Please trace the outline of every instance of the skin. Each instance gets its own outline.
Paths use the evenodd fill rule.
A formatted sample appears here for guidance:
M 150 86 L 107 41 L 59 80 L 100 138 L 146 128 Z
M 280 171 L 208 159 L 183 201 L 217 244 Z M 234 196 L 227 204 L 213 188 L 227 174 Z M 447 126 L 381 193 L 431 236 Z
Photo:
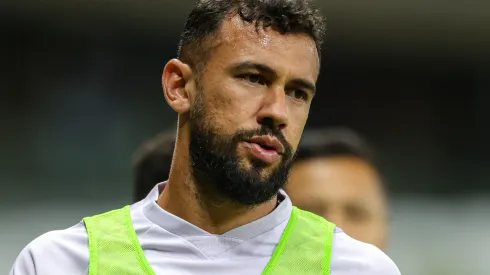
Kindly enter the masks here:
M 319 215 L 336 224 L 350 236 L 361 241 L 372 244 L 383 250 L 386 246 L 388 231 L 386 199 L 382 189 L 381 181 L 377 173 L 370 164 L 358 158 L 349 156 L 340 156 L 338 157 L 324 157 L 302 160 L 294 164 L 291 173 L 286 189 L 294 205 L 300 208 Z
M 266 121 L 271 121 L 282 133 L 292 148 L 296 150 L 307 119 L 316 81 L 319 73 L 319 59 L 314 41 L 308 36 L 301 34 L 289 34 L 283 35 L 271 29 L 256 29 L 254 24 L 245 23 L 237 15 L 224 21 L 217 36 L 212 39 L 211 52 L 200 77 L 200 87 L 205 99 L 206 121 L 224 133 L 232 135 L 241 129 L 257 129 Z M 189 114 L 196 105 L 196 97 L 199 92 L 196 80 L 197 75 L 190 66 L 176 59 L 169 61 L 165 67 L 162 78 L 165 97 L 169 105 L 178 115 L 178 131 L 173 162 L 168 183 L 157 202 L 163 209 L 213 234 L 221 234 L 265 216 L 276 207 L 277 195 L 269 201 L 252 208 L 227 201 L 217 200 L 211 196 L 195 195 L 197 191 L 189 164 Z M 251 152 L 245 144 L 239 144 L 236 152 L 240 159 L 240 166 L 244 169 L 253 169 Z M 262 169 L 262 173 L 264 177 L 279 165 L 280 160 Z

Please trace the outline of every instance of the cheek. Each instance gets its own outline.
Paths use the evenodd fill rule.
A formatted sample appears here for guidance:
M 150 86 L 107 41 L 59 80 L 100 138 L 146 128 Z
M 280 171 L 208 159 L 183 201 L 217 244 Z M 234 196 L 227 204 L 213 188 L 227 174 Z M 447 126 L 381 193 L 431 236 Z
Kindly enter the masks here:
M 290 106 L 288 113 L 288 126 L 286 129 L 287 133 L 287 137 L 290 139 L 290 143 L 296 148 L 300 140 L 305 126 L 308 118 L 309 107 L 303 106 Z
M 374 243 L 383 238 L 385 231 L 382 225 L 378 223 L 372 223 L 361 227 L 360 226 L 356 228 L 358 232 L 357 234 L 362 235 L 366 242 Z
M 304 126 L 304 124 L 302 124 L 303 126 L 300 125 L 290 124 L 286 129 L 285 135 L 286 139 L 290 144 L 293 148 L 295 152 L 296 151 L 298 146 L 301 139 L 302 134 Z
M 216 88 L 207 94 L 205 98 L 206 102 L 205 103 L 207 114 L 207 119 L 212 120 L 216 127 L 231 129 L 243 128 L 244 120 L 254 117 L 253 116 L 256 112 L 257 106 L 260 106 L 260 100 L 255 97 L 248 96 L 235 85 L 223 83 L 220 88 Z

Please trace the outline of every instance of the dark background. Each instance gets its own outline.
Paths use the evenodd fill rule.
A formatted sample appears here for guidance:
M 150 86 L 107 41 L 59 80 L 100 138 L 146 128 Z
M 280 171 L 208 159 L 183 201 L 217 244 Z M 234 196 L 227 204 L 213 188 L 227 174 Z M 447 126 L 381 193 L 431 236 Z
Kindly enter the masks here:
M 161 91 L 161 73 L 167 60 L 176 56 L 177 42 L 192 1 L 1 1 L 0 6 L 0 179 L 1 187 L 0 200 L 8 209 L 22 202 L 33 207 L 40 202 L 76 202 L 129 201 L 131 196 L 131 160 L 133 152 L 141 142 L 162 130 L 175 127 L 176 116 L 167 105 Z M 328 19 L 328 33 L 317 94 L 311 110 L 308 127 L 332 125 L 350 126 L 364 134 L 376 147 L 394 198 L 419 197 L 446 200 L 448 205 L 463 198 L 490 192 L 489 152 L 490 128 L 490 79 L 490 1 L 357 1 L 345 0 L 319 2 Z M 16 246 L 15 254 L 25 244 L 21 243 Z

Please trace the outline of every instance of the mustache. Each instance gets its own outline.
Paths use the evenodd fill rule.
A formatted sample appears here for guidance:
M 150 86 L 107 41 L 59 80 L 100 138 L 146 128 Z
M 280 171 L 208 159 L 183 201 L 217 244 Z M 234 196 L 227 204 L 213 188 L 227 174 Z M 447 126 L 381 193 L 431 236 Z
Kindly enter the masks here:
M 292 146 L 288 143 L 286 139 L 282 133 L 279 129 L 272 128 L 265 125 L 258 129 L 246 129 L 240 130 L 235 134 L 233 138 L 235 142 L 244 141 L 248 140 L 254 136 L 259 136 L 268 135 L 277 138 L 284 148 L 284 155 L 288 157 L 292 157 Z

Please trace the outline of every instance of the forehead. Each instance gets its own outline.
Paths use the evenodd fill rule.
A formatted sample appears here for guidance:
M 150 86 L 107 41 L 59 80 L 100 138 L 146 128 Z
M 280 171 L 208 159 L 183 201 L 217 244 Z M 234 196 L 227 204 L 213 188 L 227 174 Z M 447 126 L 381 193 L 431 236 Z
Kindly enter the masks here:
M 384 201 L 381 181 L 378 174 L 369 164 L 364 161 L 354 157 L 335 157 L 331 158 L 321 158 L 302 161 L 298 162 L 293 168 L 291 175 L 291 181 L 296 191 L 316 194 L 331 201 L 355 200 L 359 202 L 374 204 L 379 204 Z
M 217 37 L 211 41 L 208 65 L 225 67 L 231 64 L 247 61 L 263 63 L 275 70 L 279 75 L 286 74 L 295 77 L 300 77 L 315 82 L 319 72 L 319 59 L 315 42 L 310 37 L 305 34 L 281 34 L 271 29 L 256 28 L 255 23 L 244 22 L 238 15 L 224 20 Z

